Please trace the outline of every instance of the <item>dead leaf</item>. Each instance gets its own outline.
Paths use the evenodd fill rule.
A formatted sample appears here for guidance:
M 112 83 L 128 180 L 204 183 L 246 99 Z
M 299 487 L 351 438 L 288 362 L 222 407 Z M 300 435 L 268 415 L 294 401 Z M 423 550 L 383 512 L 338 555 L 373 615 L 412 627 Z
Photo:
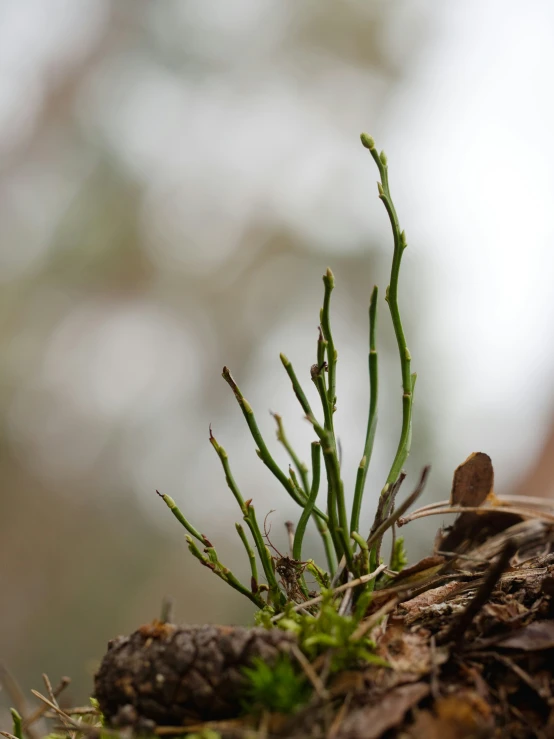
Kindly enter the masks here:
M 451 505 L 473 507 L 481 506 L 493 489 L 494 483 L 494 472 L 491 459 L 488 455 L 482 452 L 477 452 L 471 454 L 454 472 L 450 501 Z
M 430 686 L 422 682 L 413 684 L 399 686 L 382 696 L 376 704 L 355 710 L 345 719 L 336 735 L 336 739 L 358 739 L 362 737 L 366 739 L 379 739 L 385 732 L 399 724 L 403 719 L 405 714 L 430 693 Z
M 403 583 L 408 584 L 412 582 L 416 583 L 421 580 L 428 577 L 436 572 L 445 563 L 445 558 L 440 555 L 432 555 L 424 558 L 415 564 L 404 569 L 394 577 L 393 583 L 395 586 Z
M 428 711 L 419 712 L 409 734 L 414 739 L 422 737 L 426 739 L 483 739 L 492 735 L 491 716 L 490 706 L 475 693 L 468 691 L 441 698 L 436 701 L 434 707 L 434 712 Z
M 433 663 L 431 652 L 428 632 L 424 630 L 409 633 L 402 622 L 391 621 L 388 625 L 385 633 L 379 640 L 377 646 L 377 654 L 388 662 L 391 668 L 398 673 L 407 674 L 414 674 L 419 677 L 429 673 L 436 659 Z M 441 663 L 445 661 L 446 657 L 441 657 Z
M 508 636 L 508 637 L 497 642 L 497 646 L 512 649 L 520 649 L 524 651 L 538 651 L 546 649 L 554 648 L 554 621 L 550 620 L 544 620 L 531 623 L 519 629 Z

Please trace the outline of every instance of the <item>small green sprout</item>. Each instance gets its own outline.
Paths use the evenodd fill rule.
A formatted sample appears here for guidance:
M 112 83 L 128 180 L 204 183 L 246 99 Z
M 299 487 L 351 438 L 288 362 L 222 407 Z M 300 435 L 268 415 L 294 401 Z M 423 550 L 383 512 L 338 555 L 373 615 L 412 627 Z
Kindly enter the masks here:
M 19 713 L 15 708 L 11 708 L 10 710 L 12 718 L 13 725 L 13 729 L 12 734 L 18 739 L 23 739 L 22 717 Z

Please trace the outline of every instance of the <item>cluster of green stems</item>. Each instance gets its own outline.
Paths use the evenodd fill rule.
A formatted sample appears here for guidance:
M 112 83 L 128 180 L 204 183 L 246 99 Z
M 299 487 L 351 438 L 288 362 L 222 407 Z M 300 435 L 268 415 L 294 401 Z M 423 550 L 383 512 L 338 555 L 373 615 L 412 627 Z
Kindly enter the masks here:
M 378 193 L 385 206 L 392 228 L 394 246 L 390 280 L 386 295 L 398 347 L 402 379 L 402 426 L 397 450 L 380 496 L 375 520 L 369 535 L 364 538 L 358 530 L 367 474 L 375 441 L 378 413 L 378 356 L 376 344 L 378 289 L 373 287 L 369 307 L 369 411 L 362 457 L 358 467 L 351 510 L 348 515 L 335 427 L 337 353 L 331 329 L 330 314 L 331 296 L 335 283 L 333 274 L 329 268 L 323 277 L 324 295 L 317 346 L 317 362 L 311 367 L 311 378 L 317 390 L 321 407 L 322 423 L 312 408 L 289 359 L 282 353 L 280 358 L 305 416 L 313 428 L 316 437 L 311 446 L 311 474 L 288 441 L 281 417 L 273 413 L 277 426 L 277 438 L 289 455 L 291 462 L 287 472 L 283 471 L 271 454 L 259 428 L 253 409 L 242 393 L 227 367 L 223 369 L 223 377 L 233 391 L 256 446 L 256 454 L 302 510 L 294 532 L 288 563 L 298 575 L 298 592 L 304 599 L 309 596 L 303 573 L 306 566 L 322 587 L 337 582 L 346 570 L 355 577 L 370 573 L 378 566 L 381 541 L 387 528 L 394 525 L 394 500 L 411 442 L 412 405 L 416 375 L 411 373 L 411 357 L 406 343 L 398 302 L 398 281 L 403 252 L 407 245 L 404 231 L 400 230 L 399 222 L 389 189 L 387 159 L 384 152 L 377 153 L 373 139 L 366 134 L 361 135 L 362 144 L 370 153 L 379 171 Z M 282 611 L 291 597 L 290 591 L 280 578 L 279 560 L 271 554 L 257 519 L 252 500 L 245 500 L 232 474 L 227 453 L 214 436 L 210 427 L 210 441 L 220 460 L 228 486 L 238 505 L 254 545 L 254 550 L 243 526 L 237 522 L 236 529 L 247 555 L 251 571 L 250 587 L 246 586 L 223 564 L 211 542 L 188 521 L 169 495 L 160 494 L 175 516 L 187 531 L 186 540 L 191 553 L 205 566 L 260 608 L 270 605 L 277 612 Z M 302 546 L 309 518 L 314 520 L 325 550 L 327 572 L 310 560 L 306 564 L 302 559 Z M 321 481 L 321 460 L 322 456 L 326 482 L 326 502 L 324 511 L 316 505 Z M 263 575 L 263 581 L 258 570 L 259 561 Z M 367 587 L 375 586 L 372 580 Z

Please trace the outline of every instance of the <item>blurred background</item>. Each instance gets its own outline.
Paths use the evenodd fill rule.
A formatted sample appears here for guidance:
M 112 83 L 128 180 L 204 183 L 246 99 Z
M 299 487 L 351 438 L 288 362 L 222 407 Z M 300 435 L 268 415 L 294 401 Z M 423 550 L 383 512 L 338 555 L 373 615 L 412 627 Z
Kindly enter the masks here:
M 240 411 L 220 374 L 223 363 L 229 365 L 278 461 L 286 466 L 269 411 L 279 412 L 301 457 L 309 460 L 310 433 L 278 357 L 286 352 L 310 394 L 309 367 L 314 362 L 323 273 L 330 265 L 336 277 L 332 319 L 339 356 L 337 423 L 349 493 L 362 452 L 367 410 L 367 309 L 373 284 L 381 286 L 379 337 L 381 368 L 380 427 L 367 489 L 362 531 L 367 528 L 396 447 L 401 419 L 400 373 L 385 298 L 393 244 L 384 208 L 377 198 L 375 166 L 358 139 L 367 130 L 387 153 L 393 197 L 408 238 L 400 284 L 400 302 L 417 382 L 413 442 L 405 494 L 427 462 L 433 467 L 426 500 L 448 498 L 453 469 L 473 451 L 486 451 L 494 460 L 497 491 L 553 495 L 548 438 L 554 398 L 552 201 L 554 197 L 554 109 L 551 98 L 554 69 L 554 7 L 551 3 L 398 1 L 259 0 L 207 3 L 203 0 L 5 0 L 0 8 L 0 657 L 26 690 L 41 687 L 40 673 L 72 676 L 71 700 L 85 701 L 107 640 L 159 615 L 163 596 L 172 595 L 179 622 L 250 623 L 253 607 L 198 564 L 187 552 L 182 530 L 154 490 L 170 494 L 242 578 L 249 576 L 247 563 L 233 525 L 240 517 L 208 438 L 208 424 L 227 452 L 245 498 L 253 498 L 260 519 L 272 508 L 272 543 L 286 548 L 283 522 L 300 514 L 258 459 Z M 440 519 L 428 519 L 405 530 L 412 560 L 429 553 Z M 305 554 L 321 556 L 312 530 Z

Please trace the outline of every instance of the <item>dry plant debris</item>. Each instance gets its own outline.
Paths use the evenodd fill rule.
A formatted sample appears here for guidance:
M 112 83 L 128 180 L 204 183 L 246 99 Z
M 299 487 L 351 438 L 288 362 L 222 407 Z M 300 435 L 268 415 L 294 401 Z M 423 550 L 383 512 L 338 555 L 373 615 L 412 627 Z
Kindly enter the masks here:
M 226 627 L 178 627 L 157 622 L 113 643 L 96 678 L 96 694 L 102 710 L 115 726 L 127 723 L 159 734 L 176 733 L 209 726 L 223 737 L 271 737 L 353 739 L 386 737 L 458 739 L 484 737 L 554 737 L 554 562 L 551 512 L 530 501 L 522 513 L 519 500 L 512 506 L 492 494 L 492 466 L 488 457 L 481 454 L 476 468 L 474 454 L 469 462 L 479 476 L 485 467 L 491 489 L 468 503 L 479 525 L 468 526 L 464 511 L 448 532 L 438 532 L 435 553 L 376 591 L 361 626 L 369 627 L 377 655 L 386 663 L 354 667 L 330 676 L 324 655 L 309 664 L 310 682 L 318 686 L 308 703 L 292 716 L 275 715 L 244 716 L 240 696 L 244 678 L 240 669 L 258 655 L 271 662 L 295 643 L 290 633 L 275 627 L 269 630 Z M 336 598 L 343 598 L 349 590 L 339 586 Z M 453 507 L 463 506 L 467 498 L 450 501 Z M 445 541 L 456 546 L 448 552 L 441 549 Z

